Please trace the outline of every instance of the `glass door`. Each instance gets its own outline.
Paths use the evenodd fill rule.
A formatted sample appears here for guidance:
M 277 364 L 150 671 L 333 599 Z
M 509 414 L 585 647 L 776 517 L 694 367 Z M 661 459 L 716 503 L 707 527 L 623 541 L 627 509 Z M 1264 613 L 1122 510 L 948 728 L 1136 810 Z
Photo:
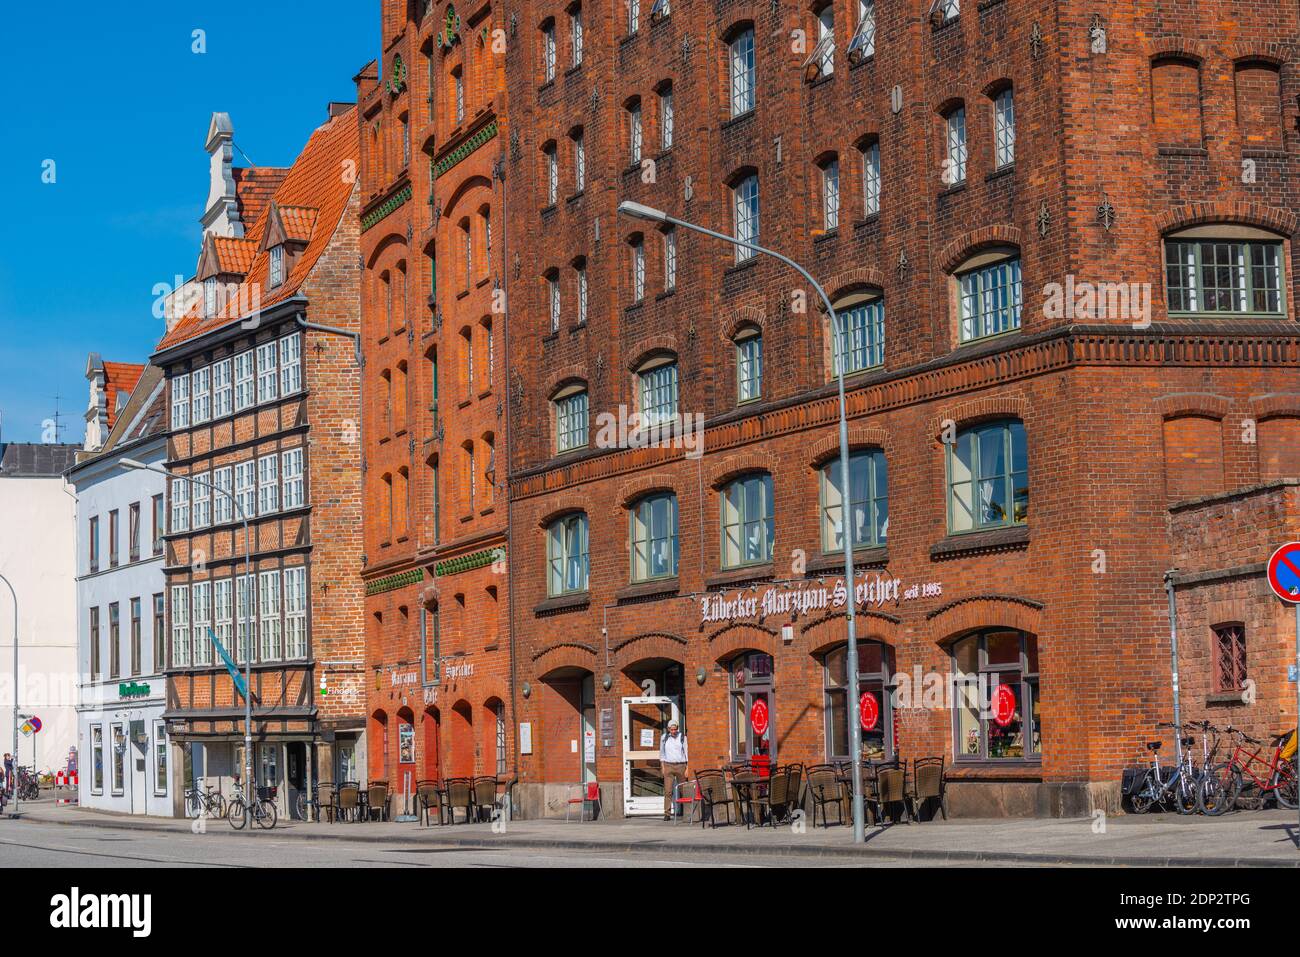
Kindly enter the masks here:
M 681 721 L 679 707 L 676 698 L 664 696 L 622 698 L 624 816 L 656 815 L 661 816 L 664 812 L 664 793 L 662 772 L 659 759 L 659 752 L 662 736 L 669 722 L 673 720 Z

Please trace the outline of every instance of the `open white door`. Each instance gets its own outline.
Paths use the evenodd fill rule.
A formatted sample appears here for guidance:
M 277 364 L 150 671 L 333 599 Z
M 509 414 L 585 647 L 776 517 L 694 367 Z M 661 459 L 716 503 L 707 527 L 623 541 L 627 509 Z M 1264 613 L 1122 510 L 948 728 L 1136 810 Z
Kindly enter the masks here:
M 622 701 L 624 816 L 662 815 L 664 810 L 662 774 L 659 759 L 661 737 L 670 720 L 681 720 L 676 698 L 664 696 L 624 697 Z

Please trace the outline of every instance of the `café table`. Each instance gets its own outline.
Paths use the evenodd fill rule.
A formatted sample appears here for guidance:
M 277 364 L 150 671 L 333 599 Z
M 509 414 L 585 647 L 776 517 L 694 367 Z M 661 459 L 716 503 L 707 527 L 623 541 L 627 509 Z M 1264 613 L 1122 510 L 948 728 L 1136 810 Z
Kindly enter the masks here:
M 755 790 L 768 782 L 766 778 L 749 772 L 738 774 L 733 776 L 730 782 L 738 805 L 745 820 L 748 830 L 754 822 L 754 800 Z

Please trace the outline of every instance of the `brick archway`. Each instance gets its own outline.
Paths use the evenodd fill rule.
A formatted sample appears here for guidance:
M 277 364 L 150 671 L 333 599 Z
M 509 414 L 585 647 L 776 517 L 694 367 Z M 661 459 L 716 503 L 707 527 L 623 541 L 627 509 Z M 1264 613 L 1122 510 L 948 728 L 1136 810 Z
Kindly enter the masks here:
M 973 630 L 992 627 L 1012 628 L 1038 636 L 1043 630 L 1043 604 L 1032 599 L 1008 595 L 986 595 L 959 599 L 937 609 L 928 615 L 931 634 L 936 645 L 942 645 L 950 639 Z
M 765 627 L 751 624 L 729 624 L 708 636 L 709 652 L 715 662 L 723 662 L 734 656 L 738 652 L 745 650 L 761 651 L 775 658 L 778 652 L 779 643 L 776 631 Z

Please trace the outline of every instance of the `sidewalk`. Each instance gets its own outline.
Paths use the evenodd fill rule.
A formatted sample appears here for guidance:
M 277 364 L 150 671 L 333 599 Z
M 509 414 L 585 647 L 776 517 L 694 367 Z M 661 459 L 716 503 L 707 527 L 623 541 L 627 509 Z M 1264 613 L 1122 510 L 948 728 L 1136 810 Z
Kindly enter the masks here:
M 1094 833 L 1092 819 L 1015 819 L 942 821 L 868 829 L 866 846 L 853 847 L 850 827 L 807 828 L 800 834 L 789 826 L 747 830 L 743 826 L 712 829 L 641 819 L 599 822 L 511 821 L 503 833 L 495 833 L 489 823 L 426 828 L 413 823 L 281 823 L 274 831 L 276 838 L 327 839 L 382 843 L 420 843 L 464 847 L 528 847 L 631 852 L 668 846 L 681 852 L 786 854 L 841 859 L 865 856 L 882 859 L 1120 866 L 1300 866 L 1300 852 L 1296 844 L 1297 824 L 1294 812 L 1235 813 L 1219 819 L 1162 815 L 1109 817 L 1104 833 Z M 193 821 L 134 817 L 42 802 L 22 806 L 21 820 L 143 831 L 191 833 Z M 258 830 L 236 832 L 225 821 L 208 821 L 208 835 L 258 835 Z

